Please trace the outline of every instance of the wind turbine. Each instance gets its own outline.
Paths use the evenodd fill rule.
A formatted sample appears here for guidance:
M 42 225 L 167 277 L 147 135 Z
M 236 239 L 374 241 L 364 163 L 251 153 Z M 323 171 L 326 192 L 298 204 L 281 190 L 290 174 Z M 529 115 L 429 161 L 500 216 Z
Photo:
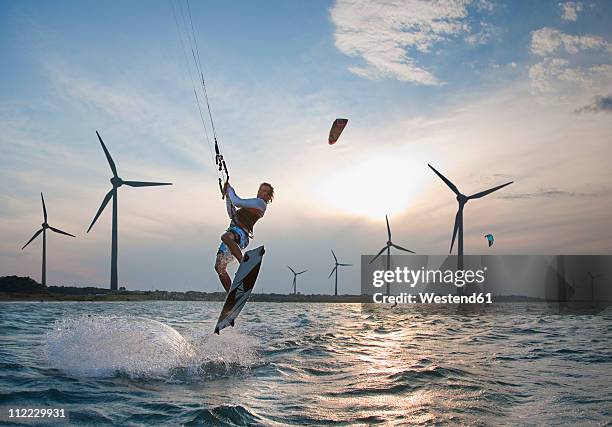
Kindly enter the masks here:
M 587 273 L 589 276 L 591 280 L 591 301 L 594 301 L 594 288 L 595 280 L 605 275 L 603 274 L 593 275 L 589 270 Z
M 113 176 L 110 180 L 112 187 L 110 191 L 105 196 L 100 207 L 87 231 L 89 232 L 108 203 L 112 197 L 113 201 L 112 222 L 112 238 L 111 261 L 111 271 L 110 290 L 118 290 L 117 258 L 118 254 L 117 207 L 117 189 L 124 184 L 131 187 L 145 187 L 150 186 L 173 185 L 170 183 L 150 182 L 132 181 L 125 181 L 118 176 L 116 166 L 99 133 L 96 131 L 97 136 L 104 152 L 112 172 Z
M 335 261 L 335 265 L 330 274 L 327 279 L 329 279 L 335 271 L 335 291 L 334 296 L 338 296 L 338 267 L 341 266 L 352 266 L 352 264 L 349 264 L 339 263 L 337 258 L 333 250 L 333 248 L 331 251 Z
M 73 237 L 75 236 L 56 228 L 49 226 L 47 220 L 47 213 L 43 195 L 41 191 L 41 197 L 43 212 L 44 221 L 42 224 L 42 228 L 35 233 L 32 237 L 22 248 L 22 250 L 38 236 L 42 233 L 43 235 L 42 267 L 42 285 L 46 287 L 46 230 L 49 229 L 54 232 L 57 233 Z
M 469 196 L 462 194 L 455 185 L 429 164 L 428 165 L 456 195 L 456 198 L 458 202 L 458 209 L 455 220 L 451 244 L 449 253 L 452 253 L 454 242 L 458 233 L 458 270 L 463 270 L 463 210 L 466 203 L 470 200 L 480 198 L 511 184 L 513 181 L 479 192 Z
M 296 280 L 297 276 L 304 273 L 309 270 L 305 270 L 296 273 L 290 266 L 286 266 L 290 269 L 294 276 L 293 279 L 293 294 L 295 295 L 297 294 L 296 287 Z
M 385 215 L 386 222 L 388 235 L 388 240 L 385 247 L 382 248 L 379 252 L 370 262 L 370 265 L 374 261 L 386 250 L 387 252 L 387 257 L 386 270 L 390 270 L 390 253 L 391 247 L 407 252 L 415 254 L 415 252 L 411 250 L 407 249 L 395 244 L 392 242 L 391 231 L 387 215 Z M 390 283 L 387 283 L 387 295 L 391 294 L 390 293 Z

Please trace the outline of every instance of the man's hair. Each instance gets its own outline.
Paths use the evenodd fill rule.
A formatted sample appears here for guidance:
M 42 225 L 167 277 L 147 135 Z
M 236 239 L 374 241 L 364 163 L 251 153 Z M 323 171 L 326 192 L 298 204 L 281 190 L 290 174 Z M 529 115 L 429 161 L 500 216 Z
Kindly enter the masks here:
M 270 203 L 273 201 L 274 195 L 274 188 L 271 184 L 267 182 L 264 182 L 260 184 L 260 188 L 261 186 L 265 186 L 269 187 L 270 191 L 269 194 L 270 198 L 268 202 L 266 203 Z

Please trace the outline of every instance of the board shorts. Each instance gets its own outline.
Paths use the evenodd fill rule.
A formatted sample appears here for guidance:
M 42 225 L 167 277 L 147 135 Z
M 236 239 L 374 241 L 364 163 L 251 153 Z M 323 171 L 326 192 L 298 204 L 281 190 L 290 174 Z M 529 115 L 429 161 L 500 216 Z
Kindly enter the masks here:
M 240 227 L 232 223 L 229 228 L 225 231 L 231 232 L 234 236 L 234 241 L 238 244 L 241 249 L 245 249 L 249 243 L 249 237 L 246 231 L 245 231 Z M 218 249 L 217 256 L 223 258 L 219 260 L 225 265 L 229 264 L 234 258 L 228 246 L 223 242 L 222 242 Z

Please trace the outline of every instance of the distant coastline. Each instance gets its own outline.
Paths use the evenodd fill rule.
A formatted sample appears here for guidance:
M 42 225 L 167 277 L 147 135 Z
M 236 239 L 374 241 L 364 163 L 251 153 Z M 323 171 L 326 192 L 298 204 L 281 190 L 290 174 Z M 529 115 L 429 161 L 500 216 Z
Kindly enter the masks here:
M 188 291 L 184 292 L 159 290 L 149 291 L 138 291 L 123 290 L 113 291 L 109 289 L 93 287 L 59 286 L 44 286 L 29 277 L 9 276 L 0 277 L 0 301 L 42 301 L 46 302 L 63 301 L 103 302 L 108 301 L 225 301 L 226 292 L 210 292 Z M 251 295 L 251 301 L 268 302 L 305 302 L 338 303 L 360 303 L 364 298 L 360 295 L 341 295 L 337 296 L 317 294 L 306 295 L 302 294 L 278 294 L 274 293 L 266 294 L 255 293 Z
M 112 291 L 106 288 L 66 286 L 44 286 L 29 277 L 9 276 L 0 277 L 0 301 L 7 302 L 48 302 L 61 301 L 102 302 L 125 301 L 224 301 L 226 292 L 172 291 L 157 290 L 151 291 L 136 291 L 124 290 Z M 370 299 L 361 295 L 340 295 L 336 296 L 321 294 L 296 294 L 255 293 L 250 296 L 253 302 L 311 303 L 355 303 L 370 302 Z M 543 302 L 543 299 L 513 295 L 493 297 L 495 302 Z

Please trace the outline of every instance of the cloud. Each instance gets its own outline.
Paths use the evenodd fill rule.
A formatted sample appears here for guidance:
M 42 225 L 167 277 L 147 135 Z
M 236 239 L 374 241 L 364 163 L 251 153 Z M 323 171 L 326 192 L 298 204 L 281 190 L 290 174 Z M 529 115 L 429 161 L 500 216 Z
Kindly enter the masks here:
M 491 12 L 495 9 L 495 5 L 492 1 L 488 0 L 479 0 L 476 4 L 476 5 L 479 10 Z
M 552 92 L 552 79 L 557 76 L 559 76 L 568 65 L 568 61 L 560 58 L 545 58 L 544 60 L 531 66 L 529 70 L 529 76 L 533 87 L 542 92 Z
M 532 87 L 540 92 L 563 92 L 577 87 L 588 96 L 599 93 L 612 83 L 612 67 L 609 63 L 611 58 L 612 45 L 601 37 L 592 35 L 573 35 L 564 33 L 556 29 L 545 27 L 532 32 L 531 47 L 531 52 L 544 58 L 530 67 L 529 74 Z
M 577 36 L 564 33 L 554 28 L 545 27 L 532 32 L 531 50 L 535 55 L 544 56 L 552 54 L 560 49 L 564 49 L 567 53 L 576 54 L 583 50 L 608 48 L 608 43 L 600 37 L 591 35 Z
M 492 37 L 500 35 L 501 31 L 499 27 L 494 26 L 484 21 L 479 21 L 480 31 L 468 35 L 464 38 L 466 42 L 472 45 L 481 45 L 486 44 Z
M 541 189 L 535 192 L 527 193 L 501 194 L 497 198 L 513 200 L 518 199 L 548 199 L 552 198 L 573 197 L 594 197 L 600 195 L 596 193 L 581 193 L 561 190 L 553 189 Z
M 583 11 L 584 9 L 583 3 L 579 2 L 573 2 L 564 2 L 559 4 L 562 14 L 561 19 L 568 21 L 576 21 L 577 19 L 578 13 Z
M 79 71 L 58 61 L 48 60 L 45 64 L 45 68 L 60 100 L 66 102 L 79 113 L 86 115 L 95 113 L 102 125 L 109 122 L 115 130 L 121 127 L 123 132 L 129 131 L 132 138 L 136 134 L 144 135 L 148 138 L 153 136 L 172 150 L 181 153 L 183 161 L 187 159 L 199 166 L 207 167 L 206 149 L 201 138 L 193 137 L 201 133 L 201 126 L 185 108 L 166 95 L 139 88 L 135 82 L 118 82 L 96 77 L 86 71 Z M 99 124 L 103 139 L 105 133 Z M 149 146 L 150 140 L 142 143 Z M 204 154 L 200 156 L 194 156 L 193 153 Z M 177 122 L 182 126 L 176 127 Z
M 387 1 L 383 4 L 364 0 L 338 0 L 330 12 L 331 19 L 335 26 L 335 45 L 343 54 L 361 57 L 367 64 L 363 67 L 352 66 L 349 70 L 359 76 L 370 79 L 391 78 L 423 85 L 437 85 L 442 83 L 432 73 L 417 63 L 414 53 L 428 53 L 434 45 L 459 35 L 470 32 L 470 27 L 466 20 L 468 13 L 467 8 L 471 0 L 453 0 L 446 2 L 433 2 L 417 0 L 402 1 L 398 0 Z M 492 7 L 490 2 L 481 2 L 476 5 L 481 10 L 488 10 Z M 474 36 L 473 43 L 483 40 L 484 35 Z
M 538 91 L 543 92 L 551 92 L 560 90 L 560 86 L 576 85 L 580 88 L 591 91 L 600 91 L 604 88 L 608 88 L 612 81 L 612 65 L 605 64 L 588 67 L 576 67 L 572 68 L 568 60 L 558 58 L 546 58 L 530 67 L 529 74 L 532 86 Z
M 580 108 L 575 111 L 576 113 L 591 112 L 605 112 L 612 113 L 612 94 L 607 96 L 599 96 L 595 97 L 592 103 Z

